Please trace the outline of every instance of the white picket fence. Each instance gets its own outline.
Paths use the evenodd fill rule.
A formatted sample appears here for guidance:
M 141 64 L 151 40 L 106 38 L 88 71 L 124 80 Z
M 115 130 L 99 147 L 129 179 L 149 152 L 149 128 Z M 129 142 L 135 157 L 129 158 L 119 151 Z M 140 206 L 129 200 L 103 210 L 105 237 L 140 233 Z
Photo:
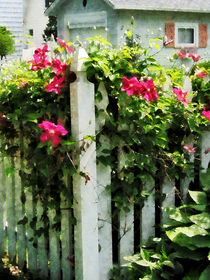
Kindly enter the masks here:
M 29 270 L 43 279 L 60 280 L 109 280 L 109 271 L 113 266 L 113 247 L 118 248 L 119 261 L 120 265 L 124 262 L 123 257 L 134 253 L 134 207 L 131 203 L 129 213 L 120 212 L 118 235 L 119 244 L 114 244 L 112 240 L 112 217 L 111 194 L 104 190 L 111 181 L 111 169 L 101 163 L 96 164 L 96 155 L 103 153 L 100 149 L 96 151 L 96 143 L 86 141 L 85 153 L 81 148 L 84 136 L 93 135 L 100 130 L 105 120 L 105 115 L 95 120 L 95 106 L 106 111 L 108 104 L 108 97 L 104 85 L 100 84 L 100 91 L 103 97 L 102 101 L 95 104 L 94 96 L 95 92 L 94 85 L 87 81 L 86 72 L 83 66 L 83 60 L 87 55 L 83 49 L 79 49 L 76 54 L 72 63 L 71 70 L 76 73 L 77 80 L 70 85 L 71 111 L 72 128 L 71 132 L 77 143 L 74 159 L 77 163 L 79 170 L 88 174 L 90 179 L 87 183 L 84 178 L 79 175 L 74 175 L 73 180 L 74 205 L 73 209 L 77 224 L 73 227 L 70 221 L 72 213 L 67 199 L 62 195 L 60 208 L 65 210 L 61 210 L 61 231 L 59 232 L 52 228 L 53 220 L 56 215 L 55 209 L 48 209 L 48 216 L 50 221 L 49 240 L 43 235 L 38 238 L 29 224 L 37 216 L 36 229 L 43 226 L 42 216 L 43 212 L 42 201 L 33 201 L 33 193 L 24 189 L 18 174 L 20 163 L 16 159 L 14 163 L 16 172 L 7 177 L 5 171 L 8 166 L 8 159 L 1 159 L 0 186 L 0 258 L 7 252 L 11 261 L 16 262 L 21 268 L 26 264 Z M 149 237 L 155 236 L 155 193 L 154 186 L 155 182 L 151 179 L 144 188 L 151 194 L 146 199 L 139 218 L 140 223 L 139 240 L 143 243 L 147 241 Z M 175 184 L 166 178 L 160 189 L 165 198 L 161 206 L 175 206 Z M 205 132 L 202 138 L 201 151 L 201 165 L 205 171 L 210 161 L 210 153 L 206 154 L 205 150 L 210 146 L 210 132 Z M 181 182 L 181 195 L 185 198 L 187 187 L 194 178 L 187 178 Z M 99 140 L 105 147 L 109 148 L 111 139 L 101 135 Z M 28 219 L 28 223 L 24 225 L 17 224 L 25 215 Z M 26 204 L 21 203 L 20 197 L 24 191 L 26 198 Z M 163 215 L 161 221 L 167 218 Z M 75 258 L 75 264 L 71 261 Z

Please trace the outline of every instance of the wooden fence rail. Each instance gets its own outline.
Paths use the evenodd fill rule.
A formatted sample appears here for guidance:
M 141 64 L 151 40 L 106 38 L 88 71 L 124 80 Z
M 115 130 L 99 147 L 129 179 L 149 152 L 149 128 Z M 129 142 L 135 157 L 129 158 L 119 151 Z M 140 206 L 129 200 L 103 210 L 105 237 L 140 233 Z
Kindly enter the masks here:
M 72 63 L 72 70 L 77 75 L 77 80 L 70 86 L 72 134 L 77 144 L 74 158 L 80 171 L 87 173 L 90 179 L 87 183 L 83 177 L 74 174 L 73 181 L 74 203 L 73 210 L 69 208 L 70 203 L 67 198 L 62 195 L 60 204 L 61 220 L 61 231 L 56 231 L 52 226 L 56 213 L 56 209 L 47 209 L 48 216 L 50 224 L 48 238 L 42 234 L 39 238 L 35 233 L 35 229 L 30 227 L 30 223 L 37 217 L 36 229 L 43 227 L 45 222 L 41 219 L 44 209 L 41 201 L 34 200 L 34 194 L 29 189 L 25 189 L 19 176 L 19 170 L 22 163 L 16 158 L 14 162 L 6 158 L 1 158 L 0 167 L 0 257 L 7 253 L 11 262 L 15 262 L 22 268 L 26 265 L 34 274 L 39 275 L 42 279 L 61 280 L 109 280 L 109 272 L 113 265 L 113 254 L 118 254 L 119 263 L 123 264 L 123 257 L 134 252 L 135 235 L 134 230 L 134 205 L 130 205 L 130 213 L 120 212 L 118 235 L 119 244 L 113 243 L 111 194 L 105 187 L 111 183 L 111 169 L 101 163 L 96 164 L 96 155 L 103 155 L 103 151 L 99 148 L 96 152 L 96 142 L 88 143 L 85 153 L 80 149 L 84 136 L 89 135 L 95 136 L 95 133 L 99 131 L 105 120 L 108 103 L 108 96 L 104 85 L 100 83 L 99 90 L 102 94 L 102 100 L 95 103 L 94 98 L 95 90 L 93 85 L 87 81 L 86 72 L 83 66 L 83 60 L 87 55 L 83 49 L 79 49 Z M 156 209 L 155 194 L 155 181 L 151 178 L 147 183 L 145 187 L 150 194 L 145 201 L 144 205 L 138 217 L 140 226 L 139 233 L 139 241 L 144 244 L 149 238 L 155 236 Z M 160 187 L 161 193 L 166 195 L 161 207 L 175 205 L 175 184 L 166 178 Z M 205 132 L 202 137 L 201 150 L 201 166 L 206 169 L 210 161 L 210 153 L 206 155 L 205 150 L 209 148 L 210 132 Z M 187 178 L 180 184 L 185 186 L 181 192 L 182 198 L 185 199 L 187 187 L 194 178 Z M 111 139 L 101 135 L 99 140 L 105 147 L 109 148 Z M 95 119 L 95 106 L 105 111 L 104 115 Z M 17 223 L 26 216 L 28 221 L 25 226 Z M 73 214 L 78 223 L 74 227 L 70 221 Z M 11 172 L 10 167 L 11 163 L 15 168 L 15 173 Z M 69 178 L 65 178 L 65 184 L 69 187 Z M 163 214 L 160 219 L 164 222 L 166 218 Z M 20 198 L 24 196 L 26 200 L 24 204 Z

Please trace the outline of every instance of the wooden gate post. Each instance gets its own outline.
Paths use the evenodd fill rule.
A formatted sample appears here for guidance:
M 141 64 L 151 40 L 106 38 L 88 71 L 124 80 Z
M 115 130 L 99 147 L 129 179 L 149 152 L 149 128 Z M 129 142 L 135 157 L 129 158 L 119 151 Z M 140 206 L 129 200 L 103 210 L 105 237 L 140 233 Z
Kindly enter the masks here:
M 76 74 L 77 78 L 75 82 L 70 85 L 71 120 L 71 132 L 76 144 L 74 158 L 75 164 L 77 167 L 77 173 L 73 177 L 74 210 L 74 214 L 77 221 L 74 234 L 75 236 L 75 273 L 76 280 L 99 280 L 99 268 L 98 235 L 98 215 L 97 206 L 98 200 L 96 190 L 97 183 L 96 180 L 96 143 L 83 138 L 86 136 L 95 136 L 95 113 L 94 90 L 94 85 L 89 82 L 86 77 L 86 72 L 83 63 L 85 58 L 87 58 L 86 50 L 79 48 L 72 62 L 71 69 Z

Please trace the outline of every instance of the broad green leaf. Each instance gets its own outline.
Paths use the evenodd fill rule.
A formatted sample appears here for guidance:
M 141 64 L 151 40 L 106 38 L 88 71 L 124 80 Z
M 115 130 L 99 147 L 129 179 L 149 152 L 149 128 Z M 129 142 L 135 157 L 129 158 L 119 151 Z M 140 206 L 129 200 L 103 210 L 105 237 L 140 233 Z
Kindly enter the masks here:
M 176 221 L 185 223 L 189 222 L 189 218 L 188 218 L 187 214 L 186 214 L 178 208 L 166 207 L 168 208 L 164 208 L 164 209 L 171 219 L 175 220 Z
M 174 269 L 175 268 L 173 262 L 169 261 L 170 260 L 166 260 L 161 264 L 169 267 L 170 267 Z
M 210 169 L 209 167 L 205 173 L 203 172 L 200 173 L 200 179 L 202 186 L 205 191 L 209 191 L 210 189 Z
M 205 192 L 195 191 L 189 191 L 189 193 L 192 199 L 198 204 L 204 204 L 204 206 L 207 202 L 207 198 Z
M 210 278 L 210 265 L 208 265 L 208 267 L 204 270 L 200 276 L 199 280 L 209 280 Z
M 204 229 L 210 229 L 210 214 L 209 214 L 205 212 L 203 212 L 203 213 L 195 215 L 190 216 L 189 218 L 191 221 Z

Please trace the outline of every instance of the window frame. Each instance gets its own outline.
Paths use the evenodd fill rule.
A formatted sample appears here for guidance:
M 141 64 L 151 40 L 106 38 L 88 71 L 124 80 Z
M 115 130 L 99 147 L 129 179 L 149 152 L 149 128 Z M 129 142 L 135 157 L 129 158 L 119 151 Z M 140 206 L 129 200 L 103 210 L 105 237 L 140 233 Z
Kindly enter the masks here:
M 198 24 L 194 23 L 175 23 L 175 47 L 180 48 L 199 47 L 198 46 L 199 39 L 198 28 Z M 194 43 L 179 43 L 178 40 L 178 29 L 181 29 L 179 28 L 189 29 L 193 29 L 194 31 Z

